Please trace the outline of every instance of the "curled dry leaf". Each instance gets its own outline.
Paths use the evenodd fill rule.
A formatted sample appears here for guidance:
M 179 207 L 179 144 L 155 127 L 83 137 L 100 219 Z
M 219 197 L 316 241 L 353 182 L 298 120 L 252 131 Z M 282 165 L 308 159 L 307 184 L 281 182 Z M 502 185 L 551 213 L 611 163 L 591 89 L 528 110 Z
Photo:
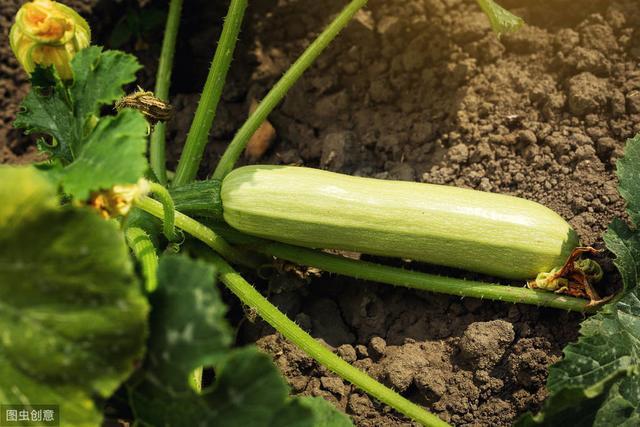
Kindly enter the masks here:
M 139 86 L 137 91 L 127 95 L 118 100 L 115 105 L 116 110 L 120 111 L 125 108 L 132 108 L 141 112 L 152 127 L 153 126 L 160 121 L 165 122 L 171 119 L 173 112 L 173 107 L 169 104 L 156 97 L 153 92 L 143 90 Z
M 593 285 L 602 279 L 603 272 L 598 263 L 590 259 L 580 259 L 581 255 L 586 254 L 597 254 L 599 251 L 591 247 L 577 247 L 572 252 L 568 259 L 561 269 L 555 268 L 549 272 L 544 272 L 537 275 L 536 279 L 528 282 L 527 286 L 532 289 L 542 289 L 581 298 L 586 298 L 590 300 L 590 304 L 595 306 L 600 305 L 610 300 L 613 296 L 601 297 Z

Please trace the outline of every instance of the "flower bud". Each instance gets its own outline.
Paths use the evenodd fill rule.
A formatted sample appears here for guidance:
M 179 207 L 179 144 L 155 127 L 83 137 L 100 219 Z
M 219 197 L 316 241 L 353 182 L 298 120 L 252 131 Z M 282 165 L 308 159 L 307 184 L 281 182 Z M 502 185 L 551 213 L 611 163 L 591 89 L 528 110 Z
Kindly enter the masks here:
M 62 79 L 67 80 L 73 77 L 70 65 L 70 61 L 77 52 L 90 44 L 90 29 L 86 21 L 74 10 L 64 5 L 51 0 L 35 0 L 23 5 L 18 12 L 10 33 L 10 41 L 11 47 L 18 60 L 28 73 L 33 73 L 37 64 L 45 67 L 53 65 Z

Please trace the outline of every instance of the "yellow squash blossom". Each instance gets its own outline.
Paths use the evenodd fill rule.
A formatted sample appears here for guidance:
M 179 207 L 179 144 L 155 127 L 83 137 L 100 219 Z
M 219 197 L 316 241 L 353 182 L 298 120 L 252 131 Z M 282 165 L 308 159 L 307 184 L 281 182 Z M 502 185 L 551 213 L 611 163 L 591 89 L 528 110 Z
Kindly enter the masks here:
M 17 13 L 15 22 L 11 29 L 10 36 L 11 47 L 18 60 L 28 73 L 32 73 L 35 69 L 36 65 L 47 66 L 53 65 L 62 79 L 67 80 L 73 77 L 70 65 L 70 61 L 77 52 L 90 44 L 90 29 L 86 21 L 74 10 L 60 3 L 50 0 L 35 0 L 23 5 Z
M 127 215 L 136 200 L 150 192 L 150 185 L 148 181 L 141 177 L 136 184 L 118 185 L 113 186 L 111 189 L 95 192 L 91 196 L 88 204 L 99 212 L 102 217 L 106 219 Z

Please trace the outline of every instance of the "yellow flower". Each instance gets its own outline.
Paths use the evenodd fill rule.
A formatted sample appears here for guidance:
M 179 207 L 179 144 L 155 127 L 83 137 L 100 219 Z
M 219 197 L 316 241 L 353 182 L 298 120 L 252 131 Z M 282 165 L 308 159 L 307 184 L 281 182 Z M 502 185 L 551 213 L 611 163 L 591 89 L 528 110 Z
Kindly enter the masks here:
M 35 0 L 23 5 L 18 12 L 10 33 L 10 41 L 11 47 L 18 60 L 27 72 L 32 74 L 37 64 L 45 67 L 53 65 L 62 79 L 67 80 L 73 77 L 70 65 L 70 61 L 79 50 L 89 46 L 91 37 L 89 25 L 77 12 L 66 6 L 51 0 Z
M 117 185 L 108 190 L 99 191 L 92 194 L 88 204 L 99 212 L 102 217 L 106 219 L 127 215 L 132 207 L 134 202 L 141 197 L 149 193 L 150 189 L 149 182 L 142 178 L 135 184 L 121 185 Z

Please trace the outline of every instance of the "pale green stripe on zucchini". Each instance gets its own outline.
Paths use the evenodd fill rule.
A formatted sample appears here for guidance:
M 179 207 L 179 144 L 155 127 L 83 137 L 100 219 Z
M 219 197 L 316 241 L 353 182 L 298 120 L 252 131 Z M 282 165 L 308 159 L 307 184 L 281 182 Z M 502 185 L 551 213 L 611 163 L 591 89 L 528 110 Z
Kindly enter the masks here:
M 532 279 L 540 272 L 562 265 L 579 242 L 576 232 L 556 213 L 540 204 L 520 198 L 447 186 L 356 177 L 303 167 L 256 165 L 235 169 L 223 181 L 221 193 L 224 220 L 231 226 L 248 234 L 305 247 L 348 250 L 377 255 L 405 258 L 513 279 Z

